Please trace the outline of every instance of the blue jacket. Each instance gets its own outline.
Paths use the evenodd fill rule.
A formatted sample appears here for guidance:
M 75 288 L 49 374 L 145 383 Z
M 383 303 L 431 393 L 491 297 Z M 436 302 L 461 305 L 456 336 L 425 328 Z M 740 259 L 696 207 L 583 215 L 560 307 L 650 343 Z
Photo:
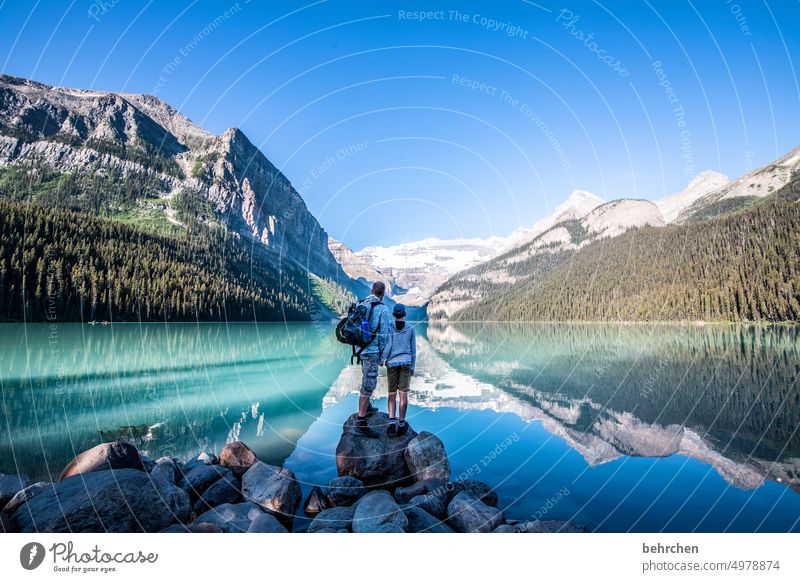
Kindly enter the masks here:
M 399 331 L 393 321 L 390 326 L 386 346 L 383 352 L 383 359 L 387 367 L 403 365 L 410 365 L 412 370 L 415 370 L 416 356 L 416 337 L 414 328 L 407 323 Z
M 378 304 L 373 307 L 370 319 L 370 328 L 374 334 L 380 322 L 380 328 L 375 339 L 363 350 L 362 355 L 370 355 L 374 354 L 378 355 L 379 362 L 383 359 L 381 356 L 385 347 L 389 328 L 393 325 L 388 308 L 383 304 Z M 368 303 L 379 300 L 376 296 L 371 294 L 364 300 Z

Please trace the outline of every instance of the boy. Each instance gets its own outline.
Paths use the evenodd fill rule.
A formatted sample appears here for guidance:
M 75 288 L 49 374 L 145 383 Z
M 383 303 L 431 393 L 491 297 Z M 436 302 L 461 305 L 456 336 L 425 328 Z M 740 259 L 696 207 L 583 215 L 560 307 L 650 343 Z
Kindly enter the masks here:
M 405 419 L 408 401 L 408 392 L 410 384 L 410 377 L 414 375 L 416 359 L 416 340 L 415 329 L 405 324 L 406 309 L 404 305 L 399 303 L 394 306 L 392 314 L 395 319 L 394 324 L 389 326 L 387 331 L 386 342 L 383 352 L 383 363 L 387 366 L 389 424 L 387 432 L 389 436 L 403 435 L 409 429 Z M 395 419 L 396 405 L 396 398 L 399 391 L 399 419 Z

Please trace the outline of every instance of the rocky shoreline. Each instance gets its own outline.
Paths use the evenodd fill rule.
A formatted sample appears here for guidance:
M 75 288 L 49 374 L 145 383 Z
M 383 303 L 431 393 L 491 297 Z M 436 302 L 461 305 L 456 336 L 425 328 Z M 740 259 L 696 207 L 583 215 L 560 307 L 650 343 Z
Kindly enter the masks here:
M 133 445 L 120 441 L 104 443 L 82 452 L 66 465 L 56 483 L 30 483 L 25 475 L 0 475 L 0 532 L 127 532 L 268 533 L 427 533 L 490 532 L 503 533 L 586 532 L 586 528 L 565 521 L 509 520 L 498 507 L 498 496 L 489 484 L 470 479 L 451 480 L 450 465 L 442 440 L 428 432 L 417 433 L 411 428 L 401 437 L 388 437 L 385 432 L 388 415 L 376 412 L 369 419 L 370 426 L 382 435 L 377 439 L 363 438 L 354 432 L 355 414 L 346 421 L 336 452 L 337 477 L 323 487 L 315 485 L 303 500 L 300 485 L 291 469 L 262 463 L 247 445 L 239 441 L 227 444 L 218 455 L 203 452 L 184 462 L 167 456 L 154 460 L 140 453 Z M 300 506 L 308 520 L 295 519 Z

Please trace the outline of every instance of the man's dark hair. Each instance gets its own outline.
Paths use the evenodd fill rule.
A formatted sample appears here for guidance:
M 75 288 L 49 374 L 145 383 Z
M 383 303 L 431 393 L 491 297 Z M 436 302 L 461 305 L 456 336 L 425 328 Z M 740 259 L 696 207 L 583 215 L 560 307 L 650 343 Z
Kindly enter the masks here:
M 373 283 L 371 291 L 375 296 L 380 297 L 384 296 L 385 290 L 385 284 L 381 281 L 377 281 Z

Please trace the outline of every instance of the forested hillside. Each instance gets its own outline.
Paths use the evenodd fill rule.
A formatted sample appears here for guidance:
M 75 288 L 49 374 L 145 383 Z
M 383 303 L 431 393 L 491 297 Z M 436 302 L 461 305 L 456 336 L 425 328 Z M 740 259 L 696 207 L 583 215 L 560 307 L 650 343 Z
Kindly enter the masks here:
M 38 321 L 49 319 L 78 321 L 103 320 L 151 321 L 160 320 L 307 320 L 312 317 L 315 303 L 306 275 L 291 265 L 273 266 L 261 257 L 251 243 L 220 229 L 201 228 L 181 236 L 157 234 L 111 220 L 51 207 L 0 201 L 0 319 Z
M 800 317 L 800 206 L 795 202 L 797 185 L 794 181 L 773 196 L 748 208 L 720 218 L 682 225 L 635 229 L 615 238 L 599 241 L 586 247 L 542 277 L 534 277 L 458 312 L 450 319 L 463 320 L 539 320 L 634 321 L 685 320 L 729 321 L 797 321 Z

